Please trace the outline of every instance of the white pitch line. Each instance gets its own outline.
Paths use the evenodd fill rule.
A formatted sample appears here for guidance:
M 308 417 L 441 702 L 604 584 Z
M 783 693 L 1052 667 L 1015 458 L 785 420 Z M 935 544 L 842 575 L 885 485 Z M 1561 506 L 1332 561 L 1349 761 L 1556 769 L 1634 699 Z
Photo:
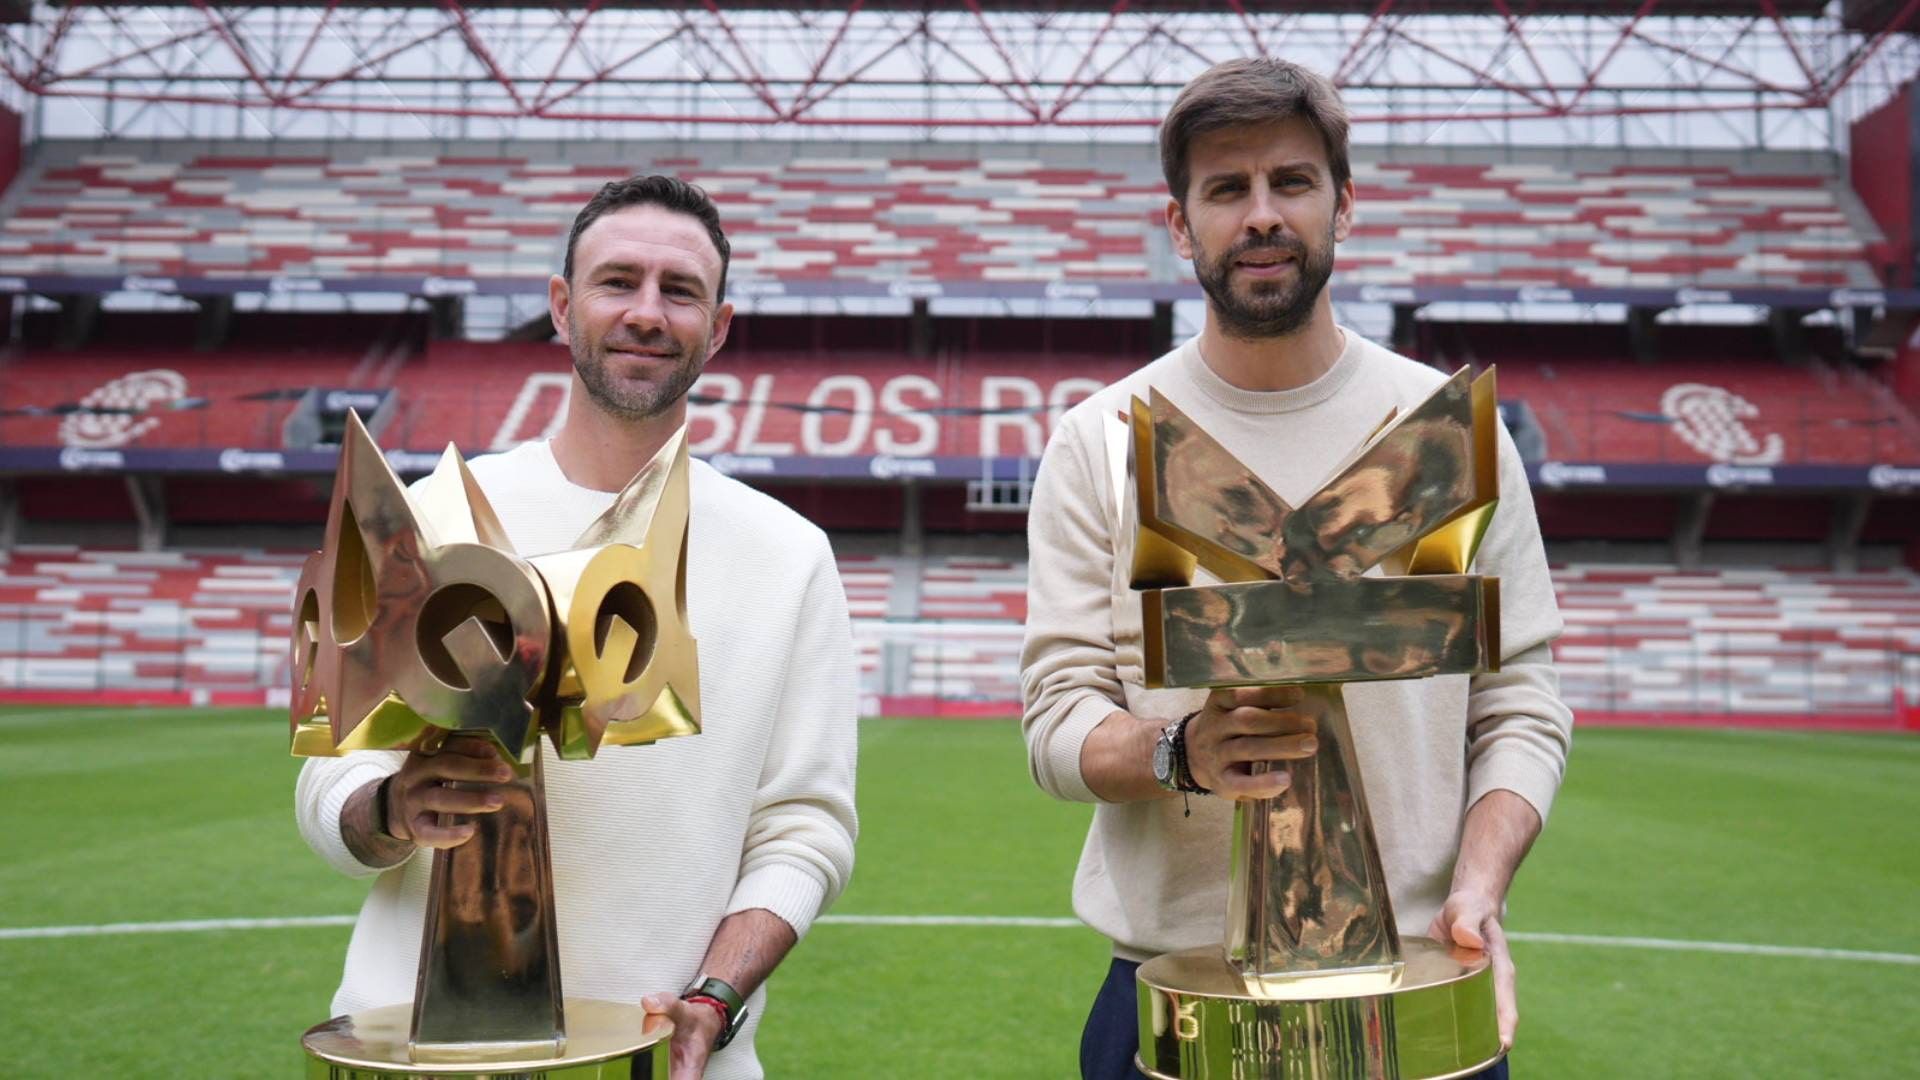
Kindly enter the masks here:
M 56 938 L 168 933 L 187 933 L 234 930 L 351 926 L 357 917 L 352 915 L 188 920 L 178 921 L 8 928 L 0 928 L 0 940 Z
M 849 925 L 923 926 L 1073 928 L 1082 926 L 1081 920 L 1071 917 L 928 915 L 873 915 L 853 914 L 837 915 L 827 914 L 819 917 L 816 922 L 828 924 Z
M 1805 946 L 1786 946 L 1746 943 L 1701 941 L 1640 937 L 1567 934 L 1544 932 L 1508 932 L 1509 940 L 1532 943 L 1697 952 L 1806 959 L 1840 960 L 1920 966 L 1920 955 L 1892 952 L 1852 950 Z
M 1920 954 L 1795 946 L 1639 937 L 1509 931 L 1509 939 L 1524 943 L 1744 955 L 1778 958 L 1828 960 L 1920 966 Z M 207 919 L 158 922 L 0 928 L 0 940 L 11 940 L 352 926 L 355 915 L 329 915 L 268 918 Z M 828 914 L 815 921 L 829 925 L 930 927 L 999 927 L 1060 929 L 1081 927 L 1082 923 L 1073 917 L 933 915 Z

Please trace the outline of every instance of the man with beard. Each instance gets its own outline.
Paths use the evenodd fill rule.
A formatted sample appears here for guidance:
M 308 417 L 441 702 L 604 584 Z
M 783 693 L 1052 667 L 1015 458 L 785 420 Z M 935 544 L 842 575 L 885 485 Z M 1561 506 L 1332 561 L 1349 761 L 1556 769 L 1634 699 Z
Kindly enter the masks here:
M 1207 294 L 1201 334 L 1066 413 L 1054 434 L 1036 481 L 1029 519 L 1029 614 L 1023 654 L 1024 732 L 1033 779 L 1056 798 L 1097 803 L 1073 888 L 1076 913 L 1113 941 L 1113 961 L 1095 997 L 1081 1043 L 1081 1073 L 1090 1080 L 1137 1077 L 1137 964 L 1160 954 L 1224 941 L 1233 800 L 1275 797 L 1289 785 L 1288 762 L 1312 756 L 1315 724 L 1292 688 L 1205 691 L 1141 687 L 1140 603 L 1115 555 L 1115 538 L 1134 523 L 1116 519 L 1102 425 L 1156 387 L 1293 506 L 1301 505 L 1390 412 L 1420 403 L 1445 377 L 1337 325 L 1325 287 L 1356 212 L 1344 107 L 1329 81 L 1292 63 L 1258 58 L 1221 64 L 1195 78 L 1173 104 L 1160 132 L 1168 234 Z M 1514 975 L 1501 924 L 1507 887 L 1548 812 L 1563 772 L 1573 718 L 1559 697 L 1548 646 L 1561 627 L 1522 464 L 1505 432 L 1500 432 L 1501 500 L 1478 557 L 1478 572 L 1501 577 L 1503 662 L 1497 674 L 1347 685 L 1344 696 L 1400 930 L 1488 951 L 1495 973 L 1501 1041 L 1510 1046 L 1517 1020 Z M 1361 517 L 1381 508 L 1355 504 Z M 1504 1060 L 1486 1075 L 1505 1076 Z
M 545 759 L 552 867 L 564 983 L 570 995 L 633 1002 L 673 1018 L 673 1079 L 762 1077 L 753 1044 L 767 976 L 849 878 L 854 842 L 855 672 L 848 614 L 834 559 L 823 532 L 780 504 L 695 460 L 686 570 L 688 616 L 700 653 L 701 734 L 644 747 L 604 747 L 590 763 Z M 687 391 L 726 338 L 733 308 L 724 299 L 729 247 L 714 206 L 698 187 L 653 175 L 608 184 L 577 214 L 561 272 L 549 282 L 552 321 L 573 355 L 574 375 L 568 413 L 557 436 L 473 461 L 471 468 L 518 552 L 529 555 L 568 549 L 685 421 Z M 378 877 L 357 922 L 333 1008 L 336 1014 L 412 1000 L 431 858 L 421 850 L 458 846 L 473 835 L 472 816 L 498 810 L 508 769 L 486 746 L 455 740 L 438 753 L 361 754 L 306 762 L 296 796 L 298 822 L 310 846 L 346 874 Z

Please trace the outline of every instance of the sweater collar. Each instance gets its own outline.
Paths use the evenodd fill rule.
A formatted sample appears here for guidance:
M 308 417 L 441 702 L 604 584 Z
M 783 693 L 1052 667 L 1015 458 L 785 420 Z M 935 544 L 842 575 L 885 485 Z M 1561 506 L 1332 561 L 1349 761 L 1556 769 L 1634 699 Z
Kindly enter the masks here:
M 1344 345 L 1334 364 L 1320 376 L 1306 385 L 1285 390 L 1267 391 L 1243 389 L 1226 382 L 1206 364 L 1200 352 L 1198 335 L 1191 339 L 1178 349 L 1178 362 L 1181 369 L 1209 398 L 1232 411 L 1257 414 L 1275 414 L 1296 411 L 1321 403 L 1339 391 L 1359 368 L 1364 346 L 1362 335 L 1342 326 Z

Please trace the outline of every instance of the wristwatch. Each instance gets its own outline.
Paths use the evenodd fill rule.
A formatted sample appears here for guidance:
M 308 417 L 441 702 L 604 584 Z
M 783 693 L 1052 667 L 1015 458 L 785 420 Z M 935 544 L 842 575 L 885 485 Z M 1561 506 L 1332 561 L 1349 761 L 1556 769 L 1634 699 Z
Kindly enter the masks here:
M 1197 710 L 1169 724 L 1163 729 L 1154 746 L 1152 761 L 1152 770 L 1156 781 L 1163 790 L 1203 794 L 1209 793 L 1194 781 L 1186 759 L 1185 727 L 1197 714 Z
M 722 1015 L 723 1028 L 711 1048 L 715 1051 L 722 1049 L 732 1041 L 744 1024 L 748 1011 L 743 997 L 727 981 L 706 975 L 703 971 L 680 995 L 682 1000 L 695 1001 L 715 1007 Z
M 1178 791 L 1174 745 L 1174 740 L 1184 721 L 1174 721 L 1162 729 L 1153 747 L 1151 768 L 1154 778 L 1163 790 Z

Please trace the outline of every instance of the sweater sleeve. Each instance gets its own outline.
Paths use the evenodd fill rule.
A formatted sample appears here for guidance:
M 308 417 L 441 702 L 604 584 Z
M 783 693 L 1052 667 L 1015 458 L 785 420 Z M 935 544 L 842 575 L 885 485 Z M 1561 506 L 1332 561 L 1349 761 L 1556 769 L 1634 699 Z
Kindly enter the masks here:
M 726 914 L 757 908 L 771 910 L 803 937 L 814 918 L 840 894 L 851 875 L 857 826 L 854 796 L 858 733 L 854 652 L 846 599 L 825 534 L 812 534 L 818 549 L 801 604 L 779 708 L 747 828 L 739 875 Z
M 1022 723 L 1031 775 L 1040 788 L 1060 800 L 1097 802 L 1080 769 L 1081 748 L 1092 731 L 1124 702 L 1113 634 L 1113 548 L 1106 517 L 1099 501 L 1107 486 L 1087 461 L 1087 451 L 1073 423 L 1062 423 L 1044 455 L 1033 489 L 1028 519 L 1029 551 L 1028 616 L 1021 657 L 1024 710 Z
M 347 847 L 341 833 L 341 812 L 348 798 L 363 785 L 397 771 L 404 758 L 404 753 L 384 751 L 357 751 L 338 758 L 309 758 L 304 762 L 296 784 L 295 801 L 296 822 L 303 838 L 312 849 L 338 871 L 352 877 L 371 877 L 387 869 L 367 866 L 359 861 Z
M 1523 463 L 1504 428 L 1499 432 L 1500 500 L 1478 560 L 1479 572 L 1501 578 L 1502 669 L 1472 678 L 1468 700 L 1467 806 L 1494 789 L 1510 790 L 1530 802 L 1544 823 L 1563 777 L 1572 737 L 1573 715 L 1561 697 L 1549 646 L 1563 629 Z

